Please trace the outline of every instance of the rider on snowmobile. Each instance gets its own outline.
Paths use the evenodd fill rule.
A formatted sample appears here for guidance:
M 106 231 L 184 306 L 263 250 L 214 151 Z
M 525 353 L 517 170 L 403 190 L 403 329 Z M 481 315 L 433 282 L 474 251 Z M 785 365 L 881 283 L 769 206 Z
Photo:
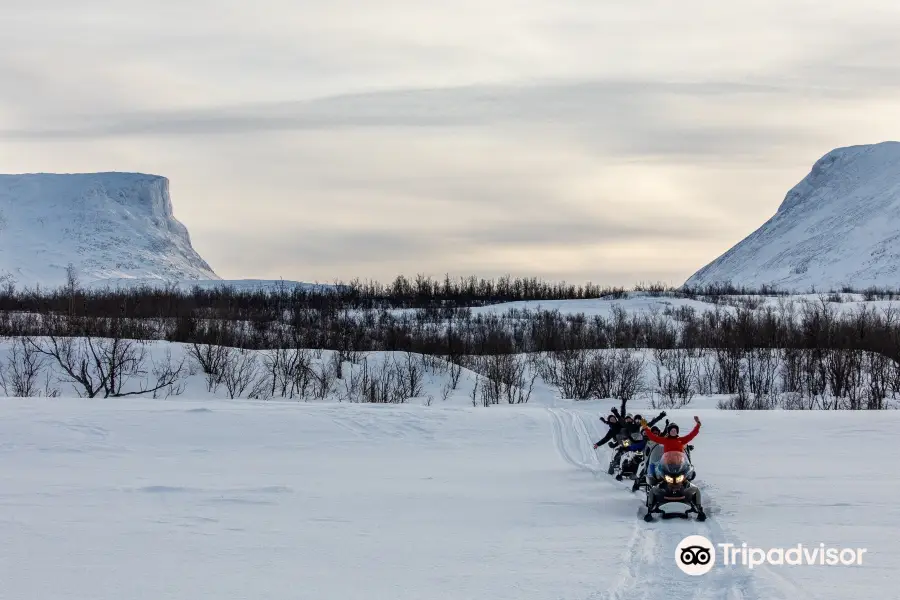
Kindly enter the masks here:
M 628 449 L 630 451 L 637 451 L 644 450 L 649 440 L 647 436 L 646 432 L 642 431 L 642 426 L 641 424 L 645 422 L 641 415 L 635 415 L 633 419 L 634 427 L 634 433 L 640 433 L 640 436 L 629 436 L 631 439 Z M 659 431 L 655 426 L 656 423 L 666 416 L 666 412 L 664 410 L 647 424 Z M 626 425 L 628 422 L 628 417 L 626 417 Z
M 630 415 L 626 416 L 626 423 L 631 423 L 632 427 L 629 431 L 632 443 L 646 441 L 646 435 L 643 431 L 642 424 L 645 421 L 641 414 L 635 414 L 630 422 L 629 419 Z M 659 421 L 667 415 L 663 410 L 660 414 L 647 423 L 650 427 L 658 433 L 660 430 L 655 426 Z M 668 425 L 668 420 L 666 422 Z
M 622 427 L 622 436 L 615 454 L 610 462 L 610 469 L 619 464 L 619 460 L 625 452 L 642 452 L 647 444 L 647 436 L 641 430 L 640 422 L 645 419 L 640 415 L 625 415 L 625 423 Z M 650 422 L 651 426 L 666 416 L 666 412 L 662 411 Z M 622 479 L 622 474 L 620 472 L 616 477 L 620 482 Z M 628 447 L 623 443 L 628 439 Z
M 595 443 L 593 447 L 595 449 L 611 440 L 621 432 L 623 428 L 623 424 L 619 422 L 619 417 L 617 413 L 615 413 L 615 408 L 613 408 L 611 414 L 604 420 L 601 416 L 601 421 L 605 423 L 609 428 L 603 438 Z
M 694 438 L 699 432 L 701 423 L 698 417 L 694 415 L 695 426 L 691 432 L 685 436 L 678 437 L 679 429 L 678 425 L 674 423 L 669 423 L 666 427 L 666 436 L 661 436 L 650 431 L 649 425 L 646 421 L 642 421 L 642 426 L 649 440 L 662 444 L 664 448 L 664 452 L 684 452 L 686 444 Z
M 610 413 L 606 418 L 600 417 L 601 422 L 607 425 L 609 429 L 604 437 L 599 441 L 594 444 L 593 448 L 595 449 L 623 433 L 628 433 L 624 431 L 625 426 L 624 419 L 622 415 L 626 414 L 626 406 L 627 400 L 623 399 L 621 405 L 621 409 L 617 411 L 616 407 L 611 407 Z M 616 443 L 611 443 L 610 446 L 614 447 Z
M 616 453 L 611 460 L 608 473 L 612 474 L 622 455 L 627 451 L 643 451 L 647 440 L 646 436 L 639 434 L 640 430 L 640 422 L 629 414 L 625 417 L 620 436 L 621 440 L 617 445 Z M 654 424 L 666 416 L 666 413 L 663 411 L 649 423 Z M 628 445 L 626 448 L 622 443 L 624 440 L 628 440 Z M 621 473 L 616 479 L 621 480 Z M 638 415 L 642 421 L 644 419 Z
M 644 457 L 634 481 L 632 492 L 637 491 L 646 477 L 649 460 L 654 448 L 659 444 L 647 438 L 647 431 L 642 430 L 644 441 Z M 652 425 L 650 431 L 658 435 L 662 434 L 660 429 L 657 425 Z M 666 426 L 669 422 L 667 419 Z M 659 419 L 655 419 L 652 423 Z
M 666 423 L 665 436 L 659 435 L 650 430 L 646 422 L 642 423 L 643 429 L 648 440 L 654 442 L 663 446 L 663 454 L 667 452 L 680 452 L 687 453 L 686 443 L 690 441 L 699 433 L 701 423 L 699 419 L 696 415 L 694 418 L 696 425 L 690 433 L 685 436 L 678 437 L 679 429 L 678 424 L 672 423 Z M 647 471 L 651 477 L 658 478 L 657 464 L 649 462 L 649 452 L 648 459 Z

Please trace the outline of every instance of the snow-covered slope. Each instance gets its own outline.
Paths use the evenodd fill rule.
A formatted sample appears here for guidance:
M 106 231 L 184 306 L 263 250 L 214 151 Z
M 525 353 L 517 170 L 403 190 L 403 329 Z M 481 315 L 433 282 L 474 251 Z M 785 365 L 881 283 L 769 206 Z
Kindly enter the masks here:
M 44 174 L 0 175 L 0 276 L 9 273 L 19 287 L 36 285 L 55 286 L 66 282 L 66 267 L 71 261 L 82 284 L 90 284 L 92 280 L 125 277 L 216 280 L 220 279 L 193 248 L 186 227 L 174 217 L 167 179 L 160 176 L 132 173 L 94 173 L 90 174 Z
M 808 176 L 789 192 L 775 215 L 753 233 L 716 260 L 693 275 L 684 285 L 691 287 L 726 282 L 739 286 L 758 287 L 766 283 L 785 289 L 800 291 L 837 289 L 845 285 L 860 289 L 871 286 L 900 288 L 900 142 L 885 142 L 881 144 L 846 147 L 833 150 L 816 162 Z
M 321 600 L 620 600 L 668 598 L 674 600 L 803 600 L 895 597 L 900 527 L 892 452 L 852 452 L 859 439 L 875 449 L 894 445 L 900 413 L 747 412 L 698 411 L 704 424 L 693 455 L 710 517 L 705 523 L 672 521 L 646 524 L 637 516 L 642 499 L 604 473 L 608 449 L 593 451 L 591 445 L 601 434 L 596 412 L 535 406 L 503 406 L 492 409 L 310 404 L 292 402 L 202 401 L 133 399 L 114 401 L 27 398 L 0 400 L 0 506 L 0 579 L 5 599 Z M 866 547 L 863 565 L 746 567 L 717 564 L 707 576 L 689 577 L 675 567 L 675 550 L 682 537 L 703 534 L 713 542 L 762 547 Z M 672 417 L 686 428 L 694 412 L 672 411 Z

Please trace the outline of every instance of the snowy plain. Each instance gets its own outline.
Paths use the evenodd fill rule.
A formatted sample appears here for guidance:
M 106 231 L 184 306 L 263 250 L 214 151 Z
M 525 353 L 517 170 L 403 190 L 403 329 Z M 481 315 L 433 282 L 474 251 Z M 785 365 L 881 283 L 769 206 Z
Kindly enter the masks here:
M 446 373 L 426 372 L 421 395 L 400 406 L 336 402 L 341 390 L 326 401 L 225 399 L 223 389 L 208 394 L 202 373 L 189 377 L 182 395 L 161 398 L 77 399 L 72 388 L 59 384 L 60 398 L 0 398 L 0 536 L 0 598 L 51 600 L 211 599 L 408 600 L 416 599 L 621 600 L 664 597 L 673 600 L 827 600 L 890 595 L 900 554 L 900 512 L 894 500 L 898 486 L 892 454 L 900 411 L 717 411 L 715 397 L 695 397 L 687 409 L 668 412 L 686 431 L 695 413 L 704 421 L 694 458 L 710 519 L 706 523 L 671 521 L 648 524 L 639 519 L 642 497 L 604 473 L 611 451 L 590 446 L 605 433 L 599 418 L 618 400 L 570 401 L 539 381 L 527 405 L 472 406 L 469 395 L 477 375 L 464 369 L 458 389 L 441 400 Z M 690 578 L 675 567 L 674 552 L 679 541 L 696 533 L 718 542 L 761 547 L 826 546 L 868 549 L 862 566 L 715 567 L 709 575 Z M 626 299 L 504 304 L 473 309 L 474 313 L 539 309 L 610 316 L 618 306 L 630 313 L 658 313 L 686 306 L 709 311 L 713 304 L 637 295 Z M 152 360 L 162 361 L 170 348 L 176 361 L 185 354 L 182 345 L 151 343 Z M 653 415 L 645 399 L 634 399 L 628 410 Z M 375 353 L 371 360 L 405 360 L 404 354 Z M 856 296 L 834 306 L 842 311 L 862 304 Z M 7 341 L 0 343 L 0 358 L 9 350 Z M 329 352 L 315 361 L 326 365 Z
M 896 505 L 892 448 L 900 412 L 734 412 L 706 409 L 669 411 L 685 430 L 696 413 L 704 422 L 693 453 L 710 520 L 645 523 L 638 516 L 642 497 L 604 473 L 609 450 L 590 447 L 604 432 L 598 419 L 614 401 L 571 402 L 543 396 L 526 405 L 477 408 L 461 405 L 378 405 L 201 399 L 106 399 L 36 398 L 0 400 L 0 536 L 1 597 L 47 600 L 199 599 L 396 599 L 446 598 L 603 600 L 645 598 L 751 600 L 826 599 L 880 596 L 893 588 L 893 569 L 900 559 L 900 510 Z M 675 568 L 674 546 L 689 534 L 701 534 L 714 541 L 765 547 L 823 544 L 868 549 L 863 566 L 716 567 L 709 575 L 691 578 Z

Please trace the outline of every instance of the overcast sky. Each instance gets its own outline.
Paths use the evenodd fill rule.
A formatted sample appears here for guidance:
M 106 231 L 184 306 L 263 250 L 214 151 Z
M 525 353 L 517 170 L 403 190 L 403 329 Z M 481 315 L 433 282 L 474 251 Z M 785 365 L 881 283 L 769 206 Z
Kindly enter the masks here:
M 678 284 L 762 224 L 819 157 L 834 147 L 900 139 L 900 4 L 894 0 L 817 1 L 523 0 L 33 0 L 0 3 L 0 172 L 138 171 L 168 176 L 176 215 L 189 229 L 195 247 L 221 277 L 327 281 L 415 275 L 511 275 L 628 286 L 644 280 Z

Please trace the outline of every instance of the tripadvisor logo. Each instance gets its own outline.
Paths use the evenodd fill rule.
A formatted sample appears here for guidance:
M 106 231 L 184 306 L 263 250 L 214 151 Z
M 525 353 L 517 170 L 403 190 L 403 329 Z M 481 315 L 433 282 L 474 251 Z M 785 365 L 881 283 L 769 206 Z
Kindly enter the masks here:
M 712 569 L 716 561 L 716 555 L 714 545 L 705 537 L 698 535 L 694 535 L 684 538 L 675 549 L 675 560 L 678 567 L 685 573 L 692 576 L 704 575 Z
M 868 550 L 864 548 L 843 548 L 829 547 L 822 543 L 812 546 L 797 545 L 789 548 L 773 548 L 767 549 L 752 547 L 743 542 L 740 546 L 730 543 L 722 543 L 715 545 L 708 539 L 699 535 L 692 535 L 683 539 L 675 549 L 675 564 L 685 573 L 693 576 L 707 574 L 717 562 L 717 547 L 721 552 L 721 564 L 731 566 L 740 565 L 751 569 L 763 565 L 783 566 L 817 565 L 824 566 L 850 566 L 863 564 L 863 556 Z

